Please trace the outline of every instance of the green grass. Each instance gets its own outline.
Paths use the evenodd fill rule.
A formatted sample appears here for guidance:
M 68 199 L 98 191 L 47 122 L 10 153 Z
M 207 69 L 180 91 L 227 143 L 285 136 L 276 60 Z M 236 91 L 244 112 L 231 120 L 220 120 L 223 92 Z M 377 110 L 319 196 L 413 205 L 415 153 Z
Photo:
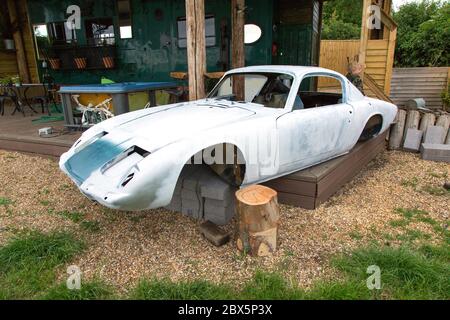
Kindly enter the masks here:
M 417 177 L 413 177 L 412 179 L 408 180 L 404 179 L 403 181 L 402 179 L 401 185 L 405 187 L 410 187 L 414 189 L 416 189 L 419 181 Z
M 40 299 L 47 300 L 102 300 L 111 299 L 115 298 L 112 288 L 111 288 L 103 282 L 99 280 L 95 280 L 88 282 L 82 282 L 80 290 L 69 290 L 64 282 L 61 284 L 52 288 L 40 297 Z
M 56 277 L 55 269 L 59 266 L 69 261 L 78 253 L 82 251 L 84 247 L 83 243 L 75 238 L 72 234 L 60 232 L 45 234 L 37 232 L 32 232 L 26 235 L 21 234 L 4 246 L 0 248 L 0 299 L 26 299 L 34 297 L 49 287 L 53 285 Z
M 432 195 L 437 196 L 448 196 L 450 195 L 450 191 L 442 187 L 439 187 L 427 185 L 428 186 L 423 187 L 423 189 L 422 190 Z
M 101 228 L 100 227 L 100 223 L 97 221 L 91 221 L 85 220 L 80 222 L 80 226 L 85 230 L 94 233 L 99 232 Z
M 13 201 L 7 198 L 1 197 L 0 198 L 0 206 L 7 206 L 13 203 Z
M 84 219 L 86 214 L 81 212 L 76 212 L 64 211 L 60 211 L 62 212 L 58 212 L 57 214 L 65 218 L 70 220 L 75 223 L 79 223 L 80 222 Z
M 356 250 L 349 256 L 341 256 L 334 259 L 332 264 L 342 275 L 343 280 L 329 281 L 320 281 L 314 284 L 310 290 L 305 290 L 289 283 L 281 273 L 273 273 L 257 272 L 253 278 L 245 284 L 242 290 L 237 290 L 225 285 L 218 285 L 203 281 L 182 282 L 176 283 L 166 280 L 142 280 L 129 296 L 133 299 L 257 299 L 265 300 L 270 299 L 279 300 L 316 299 L 355 300 L 364 299 L 450 299 L 450 281 L 447 276 L 450 272 L 449 262 L 450 256 L 449 246 L 432 246 L 428 245 L 416 250 L 409 247 L 394 248 L 386 247 L 373 247 Z M 381 270 L 382 290 L 369 290 L 365 284 L 368 277 L 367 268 L 372 265 L 378 265 Z
M 335 266 L 342 271 L 353 281 L 362 281 L 367 279 L 366 268 L 371 265 L 378 265 L 381 269 L 381 276 L 383 287 L 382 293 L 392 299 L 450 299 L 450 280 L 448 276 L 450 273 L 450 266 L 448 261 L 444 262 L 441 256 L 445 250 L 449 250 L 448 246 L 436 247 L 428 246 L 428 254 L 407 247 L 395 248 L 368 248 L 355 251 L 350 258 L 341 258 L 335 261 Z

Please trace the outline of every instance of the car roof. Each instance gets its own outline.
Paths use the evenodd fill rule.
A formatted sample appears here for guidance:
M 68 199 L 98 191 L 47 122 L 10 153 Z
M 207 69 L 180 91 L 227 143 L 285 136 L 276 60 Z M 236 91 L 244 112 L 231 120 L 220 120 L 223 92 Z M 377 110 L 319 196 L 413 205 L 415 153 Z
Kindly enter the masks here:
M 337 72 L 327 69 L 319 67 L 302 66 L 284 65 L 263 65 L 261 66 L 253 66 L 235 69 L 228 71 L 227 74 L 238 73 L 264 72 L 275 73 L 287 73 L 294 74 L 297 76 L 302 76 L 308 73 L 324 73 L 337 76 L 339 77 L 343 77 L 343 75 Z

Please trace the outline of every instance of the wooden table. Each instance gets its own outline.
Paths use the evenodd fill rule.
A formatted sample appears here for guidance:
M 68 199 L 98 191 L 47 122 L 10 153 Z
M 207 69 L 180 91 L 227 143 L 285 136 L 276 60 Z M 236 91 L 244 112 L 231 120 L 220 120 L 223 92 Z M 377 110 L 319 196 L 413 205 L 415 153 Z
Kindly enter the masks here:
M 186 72 L 182 72 L 176 71 L 170 73 L 170 77 L 174 79 L 181 80 L 187 80 L 188 78 L 188 73 Z M 226 72 L 221 71 L 219 72 L 215 72 L 205 73 L 205 77 L 209 79 L 218 79 L 222 78 L 225 73 Z

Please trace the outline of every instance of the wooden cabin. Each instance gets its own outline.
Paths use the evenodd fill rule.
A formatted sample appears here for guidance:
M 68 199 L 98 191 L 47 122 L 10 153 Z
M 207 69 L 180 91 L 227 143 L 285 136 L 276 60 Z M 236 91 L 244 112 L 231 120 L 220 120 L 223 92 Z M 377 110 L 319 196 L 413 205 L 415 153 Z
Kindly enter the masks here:
M 17 70 L 22 78 L 37 82 L 44 73 L 50 73 L 57 83 L 72 84 L 97 83 L 104 77 L 120 82 L 127 81 L 161 81 L 170 80 L 170 73 L 178 71 L 188 72 L 186 18 L 186 0 L 7 0 L 6 10 L 17 12 L 13 19 L 18 21 L 24 46 L 12 52 L 0 52 L 9 58 L 0 60 L 0 69 L 11 73 Z M 245 30 L 250 30 L 253 37 L 246 35 L 245 52 L 245 65 L 281 64 L 318 65 L 322 8 L 322 0 L 246 0 L 242 10 L 245 16 Z M 231 50 L 232 4 L 236 0 L 204 0 L 205 24 L 206 72 L 225 71 L 233 67 Z M 81 14 L 80 29 L 68 30 L 64 23 L 72 13 L 67 7 L 77 4 Z M 22 69 L 25 65 L 28 74 Z M 18 61 L 15 65 L 14 58 Z

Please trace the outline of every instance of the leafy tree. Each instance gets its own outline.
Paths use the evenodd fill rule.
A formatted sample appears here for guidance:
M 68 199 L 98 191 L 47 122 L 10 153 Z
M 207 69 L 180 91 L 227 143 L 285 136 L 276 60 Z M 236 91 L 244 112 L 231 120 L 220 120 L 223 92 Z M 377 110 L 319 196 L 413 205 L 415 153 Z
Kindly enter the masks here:
M 450 3 L 423 1 L 419 3 L 411 3 L 401 6 L 398 11 L 394 13 L 394 19 L 398 25 L 398 32 L 395 65 L 398 67 L 415 67 L 438 66 L 448 66 L 450 57 L 450 18 Z
M 362 1 L 346 0 L 332 0 L 324 2 L 323 15 L 323 20 L 322 39 L 342 40 L 351 39 L 359 39 L 360 37 L 362 10 Z

